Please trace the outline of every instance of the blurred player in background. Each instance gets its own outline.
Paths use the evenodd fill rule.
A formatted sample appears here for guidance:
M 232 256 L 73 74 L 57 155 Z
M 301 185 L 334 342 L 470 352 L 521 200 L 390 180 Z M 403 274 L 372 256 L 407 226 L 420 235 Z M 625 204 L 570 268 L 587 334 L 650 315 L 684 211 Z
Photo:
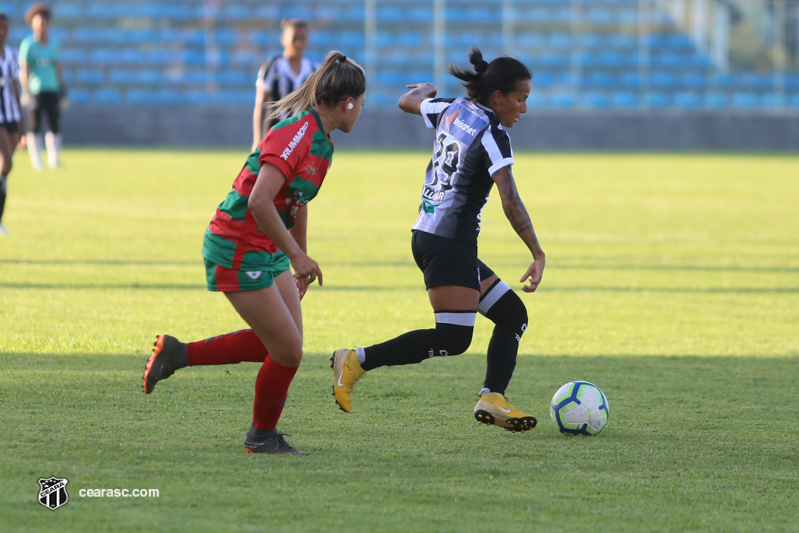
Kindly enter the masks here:
M 478 258 L 477 243 L 481 211 L 495 182 L 507 218 L 532 255 L 532 262 L 521 278 L 523 292 L 534 292 L 542 278 L 545 259 L 524 204 L 519 196 L 511 170 L 513 155 L 507 131 L 527 110 L 526 100 L 531 90 L 531 73 L 524 64 L 510 57 L 499 57 L 487 64 L 478 48 L 471 48 L 469 56 L 474 72 L 450 66 L 449 72 L 464 82 L 468 96 L 459 98 L 434 98 L 438 88 L 428 83 L 409 85 L 410 91 L 401 97 L 399 105 L 405 112 L 421 115 L 427 127 L 436 131 L 432 161 L 427 168 L 418 217 L 412 231 L 412 250 L 415 261 L 422 271 L 435 317 L 435 329 L 412 331 L 383 343 L 364 348 L 336 350 L 331 358 L 334 375 L 334 395 L 341 409 L 348 413 L 352 408 L 352 390 L 364 373 L 379 367 L 419 363 L 431 357 L 459 355 L 469 349 L 477 313 L 481 313 L 496 324 L 488 347 L 486 378 L 474 411 L 477 421 L 513 431 L 527 431 L 535 426 L 537 419 L 512 407 L 504 394 L 514 371 L 519 343 L 529 321 L 525 305 L 509 286 Z
M 287 116 L 267 118 L 265 103 L 276 101 L 280 100 L 299 88 L 319 66 L 317 62 L 310 60 L 303 55 L 308 43 L 308 26 L 306 22 L 300 19 L 287 19 L 282 21 L 281 44 L 284 50 L 282 54 L 271 58 L 261 66 L 256 83 L 256 98 L 253 116 L 253 140 L 252 149 L 254 150 L 268 129 Z
M 60 152 L 62 140 L 60 129 L 60 106 L 66 92 L 60 60 L 60 50 L 58 42 L 48 36 L 51 17 L 51 10 L 40 1 L 29 8 L 25 15 L 25 21 L 33 29 L 33 34 L 22 41 L 19 54 L 20 66 L 20 79 L 24 96 L 29 112 L 29 131 L 27 135 L 27 146 L 34 169 L 42 169 L 41 152 L 46 142 L 49 167 L 54 168 L 60 166 Z M 47 116 L 48 129 L 46 134 L 42 136 L 42 116 Z
M 247 361 L 262 363 L 256 382 L 252 425 L 243 440 L 248 453 L 279 453 L 302 454 L 286 442 L 276 428 L 291 383 L 302 358 L 303 329 L 300 302 L 310 283 L 317 279 L 322 286 L 322 269 L 306 254 L 307 202 L 316 197 L 331 163 L 334 146 L 328 135 L 332 130 L 351 131 L 360 115 L 365 96 L 366 83 L 363 69 L 339 52 L 331 52 L 321 66 L 300 89 L 273 104 L 270 117 L 290 112 L 295 115 L 281 121 L 268 131 L 237 177 L 227 197 L 219 206 L 205 234 L 203 249 L 209 290 L 223 292 L 238 313 L 251 328 L 187 344 L 167 335 L 158 336 L 153 353 L 147 363 L 143 377 L 143 391 L 149 394 L 159 380 L 168 378 L 176 370 L 187 366 L 231 364 Z
M 9 33 L 9 22 L 5 13 L 0 13 L 0 236 L 8 233 L 2 223 L 8 188 L 8 176 L 12 168 L 12 160 L 14 152 L 24 132 L 24 122 L 21 112 L 19 82 L 19 67 L 15 50 L 6 43 Z

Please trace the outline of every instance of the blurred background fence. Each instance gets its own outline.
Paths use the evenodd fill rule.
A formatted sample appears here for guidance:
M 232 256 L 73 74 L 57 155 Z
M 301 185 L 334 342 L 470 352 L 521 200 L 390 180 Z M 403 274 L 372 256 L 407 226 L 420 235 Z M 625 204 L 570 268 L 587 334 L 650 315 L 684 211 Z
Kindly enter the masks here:
M 617 126 L 638 128 L 633 137 L 648 132 L 646 124 L 699 127 L 711 117 L 715 128 L 741 127 L 766 125 L 762 136 L 788 135 L 775 148 L 799 148 L 795 121 L 799 120 L 799 0 L 310 0 L 306 1 L 202 0 L 136 1 L 54 0 L 52 34 L 61 44 L 63 65 L 72 107 L 67 120 L 78 132 L 67 136 L 77 142 L 171 142 L 159 136 L 163 129 L 201 126 L 204 121 L 215 122 L 231 145 L 248 136 L 257 70 L 265 59 L 280 52 L 279 27 L 282 18 L 301 17 L 311 24 L 307 55 L 320 61 L 330 49 L 338 49 L 361 63 L 367 71 L 369 83 L 367 122 L 375 122 L 363 139 L 375 139 L 372 129 L 395 114 L 396 102 L 406 83 L 433 80 L 447 96 L 463 93 L 456 80 L 444 72 L 450 62 L 465 65 L 467 48 L 477 44 L 488 58 L 507 53 L 524 61 L 534 71 L 533 90 L 528 102 L 532 114 L 550 117 L 552 125 L 572 124 L 590 145 L 602 146 L 602 139 L 590 140 L 592 125 L 618 119 Z M 30 1 L 0 0 L 0 7 L 13 21 L 9 43 L 16 47 L 29 32 L 22 19 Z M 679 145 L 697 140 L 682 132 Z M 243 136 L 233 133 L 233 124 L 244 129 Z M 151 130 L 141 117 L 150 117 Z

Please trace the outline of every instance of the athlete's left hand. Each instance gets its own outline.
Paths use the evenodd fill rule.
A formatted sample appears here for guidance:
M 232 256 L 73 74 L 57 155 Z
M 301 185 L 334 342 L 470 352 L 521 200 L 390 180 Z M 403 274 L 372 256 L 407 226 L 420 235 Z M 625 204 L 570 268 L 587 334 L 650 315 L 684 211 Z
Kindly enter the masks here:
M 542 278 L 545 264 L 545 258 L 543 257 L 533 261 L 533 262 L 527 270 L 525 274 L 520 280 L 523 283 L 529 279 L 529 284 L 522 287 L 523 292 L 534 292 L 537 288 Z

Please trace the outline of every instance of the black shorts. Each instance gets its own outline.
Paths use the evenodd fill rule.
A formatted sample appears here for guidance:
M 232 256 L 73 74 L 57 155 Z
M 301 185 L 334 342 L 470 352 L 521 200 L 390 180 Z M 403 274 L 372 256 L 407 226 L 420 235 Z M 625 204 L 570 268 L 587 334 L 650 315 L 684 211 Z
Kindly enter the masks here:
M 440 286 L 453 285 L 471 288 L 480 291 L 480 283 L 495 273 L 481 261 L 477 258 L 477 247 L 453 239 L 442 237 L 414 229 L 412 233 L 412 252 L 417 265 L 424 274 L 425 285 L 427 289 Z
M 5 122 L 1 124 L 0 123 L 0 127 L 4 128 L 8 133 L 16 133 L 20 132 L 20 126 L 18 122 L 16 121 L 13 121 L 9 122 Z
M 60 112 L 60 97 L 58 92 L 43 92 L 37 95 L 34 95 L 32 104 L 29 107 L 29 117 L 30 131 L 36 134 L 41 133 L 43 115 L 47 116 L 49 130 L 55 134 L 60 133 L 60 122 L 59 118 Z

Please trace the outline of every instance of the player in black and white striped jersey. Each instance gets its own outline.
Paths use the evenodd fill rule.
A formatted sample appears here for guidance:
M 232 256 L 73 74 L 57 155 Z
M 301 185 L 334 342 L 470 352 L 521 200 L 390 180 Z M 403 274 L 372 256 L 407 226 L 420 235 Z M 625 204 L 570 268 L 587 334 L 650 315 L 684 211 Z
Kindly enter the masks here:
M 20 102 L 19 75 L 19 68 L 16 51 L 6 43 L 9 32 L 9 22 L 7 17 L 4 13 L 0 13 L 0 236 L 7 233 L 2 223 L 2 218 L 7 197 L 8 183 L 8 175 L 12 168 L 12 158 L 17 145 L 24 134 L 24 122 L 22 116 Z
M 283 53 L 271 58 L 261 66 L 256 83 L 256 99 L 253 117 L 253 136 L 252 149 L 254 150 L 270 128 L 286 116 L 267 119 L 264 104 L 271 101 L 278 101 L 299 88 L 318 68 L 319 64 L 303 55 L 308 43 L 308 24 L 302 19 L 287 19 L 282 21 L 281 43 L 284 49 Z

